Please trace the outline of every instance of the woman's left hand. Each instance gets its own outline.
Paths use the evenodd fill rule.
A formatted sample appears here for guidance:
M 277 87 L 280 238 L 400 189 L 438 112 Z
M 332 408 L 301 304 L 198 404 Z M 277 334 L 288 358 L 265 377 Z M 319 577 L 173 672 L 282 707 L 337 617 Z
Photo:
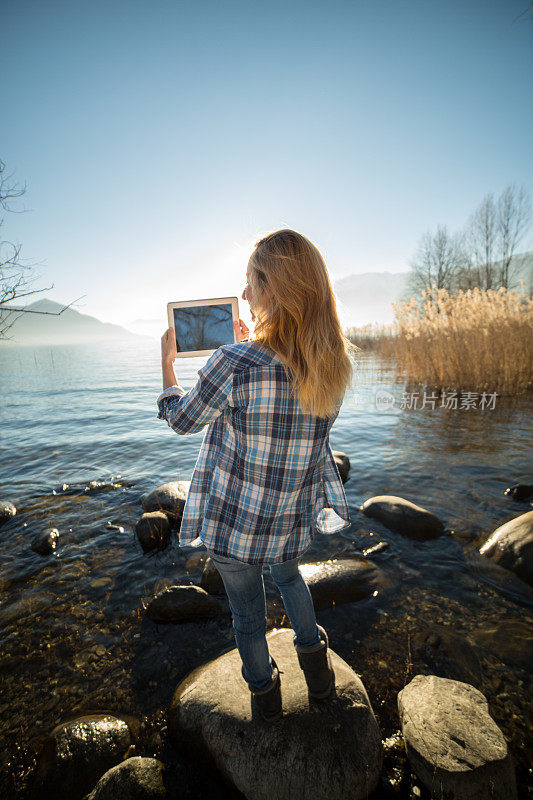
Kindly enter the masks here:
M 175 334 L 173 328 L 169 327 L 162 336 L 161 341 L 161 346 L 162 362 L 172 364 L 177 357 L 177 351 Z

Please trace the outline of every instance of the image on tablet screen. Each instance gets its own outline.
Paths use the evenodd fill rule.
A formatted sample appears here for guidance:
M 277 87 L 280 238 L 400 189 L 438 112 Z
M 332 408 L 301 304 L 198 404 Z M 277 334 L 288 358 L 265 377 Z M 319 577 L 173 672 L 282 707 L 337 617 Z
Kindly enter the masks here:
M 173 309 L 174 326 L 178 351 L 189 351 L 215 349 L 221 345 L 234 342 L 234 334 L 232 310 L 232 304 L 221 304 L 219 305 L 206 305 L 181 307 Z

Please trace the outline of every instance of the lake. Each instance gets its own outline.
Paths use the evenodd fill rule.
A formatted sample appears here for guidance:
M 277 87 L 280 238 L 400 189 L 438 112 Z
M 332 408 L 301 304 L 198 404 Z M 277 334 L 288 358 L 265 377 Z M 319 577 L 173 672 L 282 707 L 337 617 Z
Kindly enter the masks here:
M 141 718 L 147 742 L 159 733 L 174 688 L 190 670 L 235 646 L 231 626 L 226 617 L 206 622 L 156 626 L 144 617 L 143 607 L 155 592 L 176 580 L 199 583 L 206 550 L 178 547 L 176 537 L 166 551 L 145 555 L 137 542 L 134 526 L 142 511 L 139 496 L 163 482 L 190 478 L 204 433 L 179 438 L 157 415 L 156 399 L 161 390 L 160 341 L 139 338 L 133 341 L 91 345 L 0 348 L 0 499 L 14 501 L 19 513 L 1 528 L 0 607 L 2 689 L 0 723 L 3 797 L 21 797 L 35 763 L 35 751 L 52 725 L 79 714 L 100 709 Z M 398 730 L 396 694 L 416 672 L 413 645 L 429 629 L 444 635 L 437 651 L 417 650 L 430 673 L 462 658 L 464 670 L 480 668 L 490 711 L 509 741 L 523 794 L 530 774 L 527 752 L 533 745 L 527 724 L 531 687 L 533 591 L 517 577 L 478 555 L 478 548 L 498 525 L 532 508 L 504 496 L 504 489 L 518 482 L 531 483 L 533 397 L 496 398 L 494 408 L 402 407 L 402 393 L 408 388 L 395 377 L 395 367 L 364 352 L 330 436 L 331 448 L 347 453 L 352 466 L 345 486 L 353 527 L 335 536 L 318 536 L 302 560 L 306 562 L 346 557 L 384 540 L 389 547 L 371 558 L 389 578 L 389 592 L 318 612 L 318 620 L 328 631 L 332 648 L 360 674 L 385 738 Z M 444 523 L 447 533 L 434 541 L 417 542 L 394 533 L 357 510 L 366 499 L 383 493 L 401 496 L 434 512 Z M 29 549 L 32 537 L 51 525 L 60 531 L 56 552 L 43 558 Z M 177 380 L 188 390 L 206 358 L 176 361 Z M 269 575 L 265 574 L 268 599 L 278 598 Z

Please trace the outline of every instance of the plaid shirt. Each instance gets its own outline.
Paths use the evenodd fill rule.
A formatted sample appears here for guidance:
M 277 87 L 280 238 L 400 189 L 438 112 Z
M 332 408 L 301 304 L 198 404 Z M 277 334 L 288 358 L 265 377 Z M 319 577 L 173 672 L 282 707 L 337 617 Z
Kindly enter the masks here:
M 307 550 L 315 533 L 332 534 L 350 527 L 351 522 L 343 486 L 329 443 L 329 432 L 343 401 L 338 402 L 334 416 L 324 419 L 302 411 L 297 400 L 290 395 L 290 384 L 281 359 L 269 348 L 253 340 L 218 347 L 198 372 L 199 380 L 188 393 L 178 384 L 166 389 L 157 399 L 158 419 L 165 420 L 178 435 L 193 435 L 208 426 L 200 448 L 183 513 L 179 536 L 180 546 L 204 544 L 216 554 L 253 564 L 276 563 L 295 558 Z

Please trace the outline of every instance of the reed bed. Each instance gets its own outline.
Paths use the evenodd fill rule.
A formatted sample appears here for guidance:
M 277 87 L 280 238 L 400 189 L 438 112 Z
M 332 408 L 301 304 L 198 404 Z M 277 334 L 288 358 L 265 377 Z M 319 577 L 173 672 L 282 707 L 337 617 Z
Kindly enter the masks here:
M 364 349 L 371 349 L 381 355 L 394 356 L 406 381 L 427 385 L 433 389 L 495 393 L 502 395 L 517 395 L 533 389 L 533 299 L 523 294 L 502 287 L 496 290 L 481 290 L 477 288 L 453 293 L 434 287 L 421 293 L 421 299 L 413 298 L 409 301 L 392 304 L 396 321 L 390 326 L 366 326 L 348 331 L 349 338 Z

